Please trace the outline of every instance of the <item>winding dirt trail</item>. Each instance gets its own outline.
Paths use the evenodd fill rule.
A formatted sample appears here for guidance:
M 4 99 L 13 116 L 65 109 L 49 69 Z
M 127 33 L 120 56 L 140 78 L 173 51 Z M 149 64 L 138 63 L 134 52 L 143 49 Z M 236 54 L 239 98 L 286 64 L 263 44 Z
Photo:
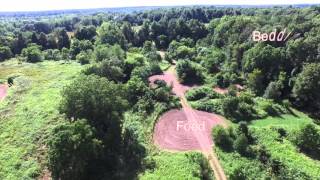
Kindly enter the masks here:
M 217 180 L 225 180 L 227 179 L 215 153 L 212 151 L 213 142 L 211 138 L 211 129 L 214 125 L 219 124 L 226 126 L 226 124 L 222 117 L 214 114 L 209 113 L 205 114 L 200 113 L 207 113 L 195 110 L 189 105 L 184 95 L 187 90 L 191 88 L 182 84 L 178 81 L 177 76 L 175 72 L 175 66 L 171 66 L 164 74 L 160 75 L 156 75 L 149 78 L 149 80 L 152 84 L 157 79 L 163 80 L 172 85 L 173 91 L 180 99 L 182 106 L 182 111 L 175 113 L 171 111 L 164 115 L 163 119 L 160 118 L 158 123 L 155 128 L 155 143 L 161 146 L 161 147 L 171 149 L 183 151 L 184 150 L 200 150 L 207 158 Z M 179 122 L 179 120 L 184 119 L 185 122 L 192 125 L 201 123 L 202 122 L 206 123 L 205 128 L 201 130 L 184 131 L 180 132 L 177 126 L 173 123 Z

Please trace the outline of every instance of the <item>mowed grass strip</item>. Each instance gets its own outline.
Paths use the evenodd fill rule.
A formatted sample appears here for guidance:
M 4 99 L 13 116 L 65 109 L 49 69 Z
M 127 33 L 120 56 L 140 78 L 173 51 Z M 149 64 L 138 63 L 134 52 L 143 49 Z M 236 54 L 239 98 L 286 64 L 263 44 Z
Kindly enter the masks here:
M 274 117 L 270 116 L 266 118 L 258 120 L 252 121 L 251 124 L 252 127 L 281 127 L 290 130 L 296 129 L 308 123 L 312 123 L 313 120 L 310 118 L 305 114 L 296 110 L 292 109 L 293 114 L 284 114 L 280 116 L 276 116 Z
M 46 139 L 48 138 L 48 132 L 59 123 L 63 123 L 61 116 L 58 112 L 58 105 L 61 98 L 62 98 L 60 93 L 63 87 L 71 81 L 81 70 L 81 66 L 76 63 L 66 63 L 62 61 L 55 62 L 51 61 L 47 61 L 35 64 L 21 63 L 13 60 L 0 64 L 0 79 L 4 80 L 8 77 L 13 76 L 17 76 L 15 80 L 15 85 L 9 89 L 9 94 L 4 101 L 0 102 L 0 179 L 33 179 L 41 173 L 45 160 Z

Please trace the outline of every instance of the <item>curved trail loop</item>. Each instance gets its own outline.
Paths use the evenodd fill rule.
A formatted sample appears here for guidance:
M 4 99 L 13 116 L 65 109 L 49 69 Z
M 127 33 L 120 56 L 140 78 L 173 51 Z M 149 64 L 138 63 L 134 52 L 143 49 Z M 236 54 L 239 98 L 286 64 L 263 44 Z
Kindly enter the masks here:
M 177 150 L 181 151 L 188 150 L 200 150 L 207 158 L 217 180 L 225 180 L 227 179 L 215 153 L 213 152 L 212 148 L 213 142 L 211 138 L 211 129 L 214 125 L 219 124 L 226 126 L 226 124 L 222 117 L 214 114 L 195 110 L 188 104 L 184 94 L 191 87 L 180 84 L 177 78 L 175 71 L 175 66 L 171 66 L 164 74 L 160 75 L 156 75 L 149 78 L 151 85 L 156 79 L 163 80 L 168 84 L 173 86 L 173 91 L 180 99 L 182 106 L 182 110 L 172 110 L 164 114 L 159 120 L 155 128 L 154 140 L 156 144 L 165 149 Z M 179 129 L 178 122 L 181 122 L 193 125 L 204 123 L 203 125 L 203 129 L 194 130 L 190 131 L 190 129 Z

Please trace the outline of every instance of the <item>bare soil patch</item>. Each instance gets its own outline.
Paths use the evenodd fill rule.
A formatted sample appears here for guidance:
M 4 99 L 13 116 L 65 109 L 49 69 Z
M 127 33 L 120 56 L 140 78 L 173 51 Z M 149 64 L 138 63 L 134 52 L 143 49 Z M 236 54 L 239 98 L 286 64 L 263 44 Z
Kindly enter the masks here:
M 225 88 L 215 87 L 214 86 L 213 90 L 218 93 L 221 94 L 227 94 L 228 93 L 228 89 Z
M 149 77 L 149 79 L 151 86 L 152 86 L 156 85 L 153 83 L 157 80 L 164 80 L 167 84 L 168 85 L 173 87 L 172 91 L 178 96 L 181 97 L 183 97 L 185 92 L 190 89 L 192 88 L 192 86 L 184 85 L 180 83 L 177 79 L 173 71 L 167 70 L 169 71 L 167 71 L 160 75 L 156 75 Z
M 159 120 L 155 127 L 154 136 L 154 141 L 156 145 L 163 149 L 172 150 L 182 151 L 195 150 L 203 150 L 203 146 L 210 149 L 213 144 L 211 137 L 211 130 L 213 126 L 224 123 L 223 118 L 217 115 L 211 113 L 190 109 L 184 108 L 180 110 L 177 109 L 171 110 L 164 114 Z M 193 121 L 189 121 L 191 117 L 187 115 L 192 111 L 194 119 Z M 198 141 L 199 133 L 201 136 L 201 142 Z
M 8 85 L 4 84 L 0 84 L 0 100 L 3 100 L 7 95 Z
M 214 87 L 213 90 L 218 93 L 221 94 L 227 94 L 228 92 L 228 88 Z M 234 85 L 238 91 L 238 92 L 244 90 L 244 87 L 242 85 L 238 84 L 234 84 Z

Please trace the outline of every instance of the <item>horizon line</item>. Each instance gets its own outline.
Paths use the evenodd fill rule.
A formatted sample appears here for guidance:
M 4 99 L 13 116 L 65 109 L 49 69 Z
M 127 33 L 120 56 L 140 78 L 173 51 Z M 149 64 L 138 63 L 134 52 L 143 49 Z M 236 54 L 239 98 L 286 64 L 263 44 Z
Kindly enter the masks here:
M 243 7 L 247 6 L 256 7 L 273 7 L 292 6 L 300 6 L 304 5 L 305 6 L 309 6 L 320 5 L 320 3 L 298 3 L 294 4 L 295 3 L 291 4 L 201 4 L 173 5 L 157 5 L 153 6 L 147 5 L 127 6 L 109 7 L 99 7 L 93 8 L 95 7 L 89 8 L 71 8 L 61 9 L 33 10 L 27 10 L 1 11 L 0 9 L 0 13 L 24 13 L 43 12 L 49 12 L 62 11 L 91 10 L 115 9 L 136 8 L 143 8 L 152 7 L 156 8 L 167 7 L 183 7 L 202 6 L 206 6 L 225 7 L 233 7 L 231 6 L 238 7 Z

